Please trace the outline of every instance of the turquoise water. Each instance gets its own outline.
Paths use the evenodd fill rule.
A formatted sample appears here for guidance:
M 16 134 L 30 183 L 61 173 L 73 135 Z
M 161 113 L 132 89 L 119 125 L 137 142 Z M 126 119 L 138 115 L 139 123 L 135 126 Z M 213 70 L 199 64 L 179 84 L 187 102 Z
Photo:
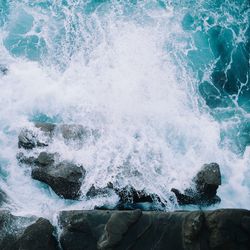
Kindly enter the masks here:
M 4 189 L 13 200 L 9 208 L 22 213 L 36 213 L 50 216 L 56 211 L 65 207 L 92 208 L 96 204 L 111 203 L 116 201 L 116 197 L 88 201 L 66 202 L 57 197 L 48 187 L 32 180 L 27 170 L 18 166 L 15 157 L 18 150 L 16 138 L 22 126 L 29 126 L 35 121 L 61 123 L 78 123 L 92 127 L 101 131 L 101 139 L 94 145 L 87 145 L 77 150 L 67 147 L 59 140 L 48 149 L 55 150 L 65 157 L 83 163 L 87 170 L 88 177 L 82 188 L 84 194 L 93 182 L 98 186 L 105 186 L 108 181 L 112 181 L 121 186 L 128 184 L 156 193 L 167 201 L 172 186 L 183 189 L 188 186 L 192 177 L 203 163 L 216 161 L 220 164 L 223 176 L 223 184 L 219 192 L 222 199 L 220 207 L 239 207 L 250 208 L 250 86 L 249 79 L 250 29 L 249 24 L 250 8 L 248 0 L 195 0 L 151 0 L 141 1 L 41 0 L 0 0 L 0 63 L 9 69 L 6 75 L 0 73 L 0 188 Z M 176 204 L 168 204 L 167 209 L 178 208 Z

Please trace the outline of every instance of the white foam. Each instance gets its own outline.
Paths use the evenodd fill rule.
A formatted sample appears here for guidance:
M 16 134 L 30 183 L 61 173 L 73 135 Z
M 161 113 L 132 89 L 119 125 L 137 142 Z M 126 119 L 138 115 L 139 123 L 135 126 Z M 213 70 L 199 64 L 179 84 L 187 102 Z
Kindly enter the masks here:
M 30 126 L 29 118 L 36 113 L 42 113 L 48 116 L 60 116 L 63 122 L 81 124 L 100 130 L 101 136 L 95 144 L 89 144 L 78 150 L 68 147 L 59 139 L 50 146 L 49 150 L 59 152 L 63 158 L 71 159 L 84 165 L 88 172 L 82 188 L 84 194 L 91 185 L 104 186 L 110 181 L 120 186 L 131 184 L 137 188 L 152 192 L 167 200 L 169 191 L 173 187 L 183 190 L 190 184 L 191 179 L 204 163 L 215 162 L 220 164 L 223 177 L 223 184 L 219 191 L 222 201 L 219 207 L 250 207 L 249 186 L 244 185 L 244 175 L 248 170 L 250 152 L 246 151 L 244 158 L 240 158 L 225 148 L 220 148 L 220 125 L 199 105 L 200 101 L 197 89 L 197 82 L 186 68 L 185 61 L 177 60 L 179 51 L 164 50 L 166 44 L 174 49 L 178 49 L 178 41 L 174 38 L 181 37 L 182 31 L 177 20 L 173 21 L 173 14 L 154 11 L 153 15 L 155 19 L 143 24 L 133 20 L 121 20 L 112 13 L 104 18 L 94 14 L 92 20 L 98 28 L 81 48 L 90 48 L 91 52 L 84 58 L 84 51 L 80 50 L 71 60 L 64 72 L 58 71 L 49 64 L 52 68 L 22 59 L 13 59 L 9 65 L 9 75 L 0 78 L 0 126 L 1 160 L 6 159 L 4 167 L 9 174 L 7 181 L 7 191 L 12 200 L 12 209 L 18 214 L 35 214 L 52 217 L 54 213 L 62 209 L 81 208 L 90 209 L 105 202 L 101 200 L 71 202 L 62 200 L 38 182 L 31 179 L 29 171 L 19 166 L 15 158 L 18 133 L 23 126 Z M 114 203 L 118 197 L 110 197 L 107 202 Z M 180 48 L 186 47 L 180 41 Z M 169 203 L 169 209 L 174 209 Z M 80 28 L 86 28 L 83 24 Z

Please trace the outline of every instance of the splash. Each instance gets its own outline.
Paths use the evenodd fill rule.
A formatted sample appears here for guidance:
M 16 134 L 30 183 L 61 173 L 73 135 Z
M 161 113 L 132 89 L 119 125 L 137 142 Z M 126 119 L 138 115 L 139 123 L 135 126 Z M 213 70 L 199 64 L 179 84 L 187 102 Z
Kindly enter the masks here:
M 27 214 L 35 214 L 51 217 L 56 212 L 63 209 L 91 209 L 96 205 L 116 203 L 116 196 L 87 200 L 83 197 L 81 201 L 64 201 L 45 185 L 31 179 L 29 169 L 19 166 L 16 158 L 17 148 L 17 136 L 22 126 L 30 126 L 35 121 L 80 124 L 100 131 L 100 138 L 94 143 L 88 143 L 80 148 L 65 145 L 59 138 L 47 150 L 58 152 L 64 158 L 83 164 L 87 171 L 86 179 L 81 189 L 85 194 L 92 184 L 102 187 L 110 181 L 121 187 L 130 184 L 137 188 L 155 193 L 165 200 L 169 199 L 169 191 L 173 186 L 183 191 L 190 183 L 192 178 L 203 163 L 216 162 L 220 164 L 223 177 L 223 184 L 219 191 L 222 201 L 219 207 L 235 207 L 250 208 L 250 186 L 248 180 L 250 175 L 249 122 L 249 52 L 249 27 L 247 17 L 250 10 L 246 0 L 238 4 L 231 1 L 191 1 L 93 1 L 70 0 L 36 1 L 22 0 L 17 3 L 13 1 L 2 1 L 0 5 L 0 54 L 1 64 L 8 66 L 8 74 L 0 76 L 0 118 L 0 188 L 6 192 L 11 199 L 11 203 L 6 205 L 16 213 Z M 176 205 L 169 202 L 166 209 L 177 209 Z

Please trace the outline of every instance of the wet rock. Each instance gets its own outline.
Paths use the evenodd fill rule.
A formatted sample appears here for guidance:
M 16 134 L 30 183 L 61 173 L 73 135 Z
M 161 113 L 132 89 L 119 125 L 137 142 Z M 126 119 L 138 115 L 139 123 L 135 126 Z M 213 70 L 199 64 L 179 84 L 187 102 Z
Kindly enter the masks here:
M 113 189 L 107 186 L 108 187 L 100 188 L 96 188 L 93 184 L 87 192 L 86 195 L 87 198 L 92 198 L 98 196 L 106 196 L 110 194 L 113 190 Z
M 212 163 L 208 164 L 204 164 L 202 168 L 193 179 L 193 180 L 195 187 L 194 189 L 190 188 L 185 190 L 182 194 L 178 189 L 172 188 L 171 190 L 176 196 L 177 200 L 180 205 L 192 204 L 201 205 L 209 205 L 214 204 L 220 202 L 220 198 L 216 195 L 219 185 L 221 185 L 221 175 L 219 165 L 216 163 Z
M 105 227 L 103 235 L 100 238 L 97 244 L 98 249 L 111 249 L 117 246 L 129 229 L 133 224 L 137 222 L 140 217 L 142 213 L 140 210 L 133 210 L 135 211 L 120 213 L 113 213 L 107 223 Z
M 8 69 L 5 65 L 1 65 L 0 63 L 0 74 L 5 75 L 7 75 L 8 71 Z
M 148 193 L 144 190 L 137 190 L 132 186 L 126 186 L 123 188 L 115 188 L 112 183 L 108 183 L 106 187 L 102 188 L 96 188 L 93 184 L 86 194 L 87 198 L 92 198 L 98 196 L 107 196 L 116 193 L 119 197 L 119 203 L 112 207 L 104 205 L 104 206 L 99 207 L 95 207 L 95 209 L 106 209 L 129 210 L 133 210 L 137 209 L 148 210 L 160 210 L 164 208 L 164 205 L 160 199 L 156 194 L 150 194 Z
M 200 211 L 196 211 L 198 212 L 191 212 L 185 216 L 182 228 L 183 238 L 183 244 L 185 248 L 185 249 L 189 250 L 200 249 L 200 244 L 201 238 L 200 238 L 204 224 L 205 220 L 204 215 L 204 213 Z
M 19 148 L 30 149 L 37 147 L 43 147 L 48 146 L 52 139 L 56 137 L 59 138 L 63 138 L 65 143 L 68 145 L 74 145 L 81 146 L 89 140 L 93 142 L 100 136 L 98 130 L 91 129 L 77 124 L 66 124 L 58 125 L 50 123 L 35 123 L 34 128 L 26 128 L 22 129 L 18 137 L 18 142 Z
M 29 128 L 23 128 L 20 133 L 18 137 L 18 144 L 19 148 L 30 149 L 32 149 L 36 147 L 43 147 L 48 146 L 48 145 L 52 138 L 54 134 L 54 132 L 56 125 L 51 123 L 35 123 L 34 125 L 34 129 Z
M 249 217 L 250 211 L 238 209 L 223 209 L 225 210 L 205 211 L 196 211 L 190 212 L 186 211 L 170 212 L 141 212 L 140 210 L 128 211 L 104 211 L 100 210 L 84 211 L 64 211 L 59 214 L 59 222 L 62 232 L 60 236 L 60 242 L 63 250 L 103 249 L 114 249 L 118 250 L 127 249 L 135 250 L 158 249 L 183 250 L 228 250 L 249 249 L 250 245 L 250 237 L 249 233 L 245 228 L 248 222 L 242 226 L 242 221 Z
M 196 183 L 196 188 L 197 192 L 205 196 L 209 199 L 214 197 L 216 194 L 218 188 L 221 183 L 221 175 L 219 165 L 216 163 L 212 163 L 208 164 L 205 164 L 201 170 L 199 171 L 194 179 L 195 185 Z
M 2 190 L 0 188 L 0 208 L 4 203 L 8 203 L 8 197 L 6 193 Z
M 53 136 L 54 130 L 55 132 L 56 125 L 52 123 L 43 123 L 37 122 L 36 124 L 35 122 L 35 127 L 41 130 L 43 132 L 48 134 L 46 135 Z
M 25 156 L 23 152 L 19 152 L 16 156 L 16 160 L 17 159 L 19 163 L 29 165 L 33 165 L 35 163 L 36 159 L 34 156 Z
M 247 231 L 245 225 L 244 220 L 246 223 L 246 218 L 249 218 L 250 214 L 248 210 L 233 209 L 229 209 L 225 210 L 223 209 L 219 209 L 221 210 L 209 211 L 205 213 L 206 228 L 209 233 L 208 238 L 209 249 L 213 249 L 215 250 L 219 249 L 226 250 L 250 249 L 250 238 L 249 227 Z
M 59 125 L 57 129 L 57 134 L 63 138 L 66 145 L 72 146 L 77 148 L 81 148 L 85 144 L 89 142 L 94 143 L 100 136 L 98 130 L 95 130 L 85 126 L 77 124 L 62 124 L 64 125 Z
M 86 172 L 84 168 L 73 163 L 68 161 L 63 161 L 58 163 L 54 163 L 54 154 L 50 154 L 45 152 L 41 152 L 38 158 L 35 162 L 37 163 L 32 168 L 32 172 L 31 174 L 32 178 L 46 183 L 53 189 L 55 193 L 62 197 L 66 199 L 75 199 L 79 198 L 80 194 L 80 190 L 82 182 L 85 177 Z
M 0 249 L 3 250 L 19 250 L 17 242 L 25 230 L 25 228 L 34 222 L 37 218 L 35 217 L 29 217 L 13 216 L 9 211 L 5 210 L 0 210 Z
M 0 210 L 0 249 L 3 250 L 42 250 L 46 249 L 51 250 L 57 250 L 57 242 L 53 234 L 54 229 L 48 220 L 41 218 L 37 218 L 33 216 L 29 217 L 14 216 L 9 212 L 5 210 Z
M 75 124 L 64 124 L 60 126 L 60 131 L 62 135 L 63 138 L 67 140 L 79 140 L 84 141 L 89 137 L 90 137 L 92 132 L 91 131 L 90 129 L 81 125 Z
M 38 157 L 39 158 L 35 159 L 35 163 L 39 165 L 46 166 L 54 164 L 55 160 L 55 159 L 57 155 L 58 154 L 54 153 L 41 152 Z
M 36 222 L 31 225 L 27 227 L 21 236 L 18 240 L 17 245 L 19 245 L 19 249 L 26 250 L 54 250 L 59 249 L 57 241 L 53 234 L 54 229 L 52 225 L 51 225 L 49 221 L 43 218 L 39 218 Z
M 36 147 L 43 147 L 48 146 L 48 144 L 45 139 L 44 141 L 40 139 L 39 138 L 35 133 L 34 131 L 27 129 L 22 129 L 18 137 L 18 146 L 19 148 L 23 148 L 28 150 L 32 149 Z

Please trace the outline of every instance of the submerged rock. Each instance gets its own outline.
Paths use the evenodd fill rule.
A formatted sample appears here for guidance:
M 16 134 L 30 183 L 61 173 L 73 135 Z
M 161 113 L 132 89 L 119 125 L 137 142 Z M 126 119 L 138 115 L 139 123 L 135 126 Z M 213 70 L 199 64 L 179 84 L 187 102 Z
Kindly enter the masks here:
M 176 195 L 177 200 L 180 205 L 192 204 L 203 205 L 210 205 L 215 203 L 220 202 L 220 198 L 216 195 L 218 187 L 221 185 L 221 175 L 219 165 L 216 163 L 212 163 L 208 164 L 204 164 L 202 168 L 193 179 L 193 181 L 195 185 L 195 189 L 191 189 L 191 188 L 185 190 L 183 194 L 178 190 L 174 188 L 170 190 Z
M 0 63 L 0 74 L 5 75 L 7 75 L 8 71 L 8 69 L 5 65 L 1 65 Z
M 86 172 L 84 168 L 73 163 L 68 161 L 64 161 L 57 163 L 54 161 L 55 154 L 50 154 L 45 152 L 41 152 L 35 161 L 35 165 L 33 165 L 31 174 L 32 178 L 46 183 L 53 189 L 55 193 L 62 197 L 66 199 L 75 199 L 79 198 L 82 181 L 85 177 Z
M 60 242 L 63 250 L 98 249 L 104 250 L 109 249 L 127 249 L 136 250 L 159 249 L 182 250 L 193 250 L 197 249 L 208 250 L 231 249 L 229 250 L 249 249 L 250 245 L 250 235 L 246 227 L 250 215 L 250 211 L 238 209 L 224 209 L 226 210 L 204 211 L 196 211 L 190 212 L 186 211 L 170 212 L 141 212 L 140 210 L 128 211 L 64 211 L 59 213 L 59 222 L 62 232 L 60 236 Z
M 55 132 L 56 125 L 52 123 L 45 123 L 37 122 L 36 124 L 35 122 L 35 127 L 41 130 L 43 132 L 48 134 L 46 135 L 53 136 L 54 130 Z

